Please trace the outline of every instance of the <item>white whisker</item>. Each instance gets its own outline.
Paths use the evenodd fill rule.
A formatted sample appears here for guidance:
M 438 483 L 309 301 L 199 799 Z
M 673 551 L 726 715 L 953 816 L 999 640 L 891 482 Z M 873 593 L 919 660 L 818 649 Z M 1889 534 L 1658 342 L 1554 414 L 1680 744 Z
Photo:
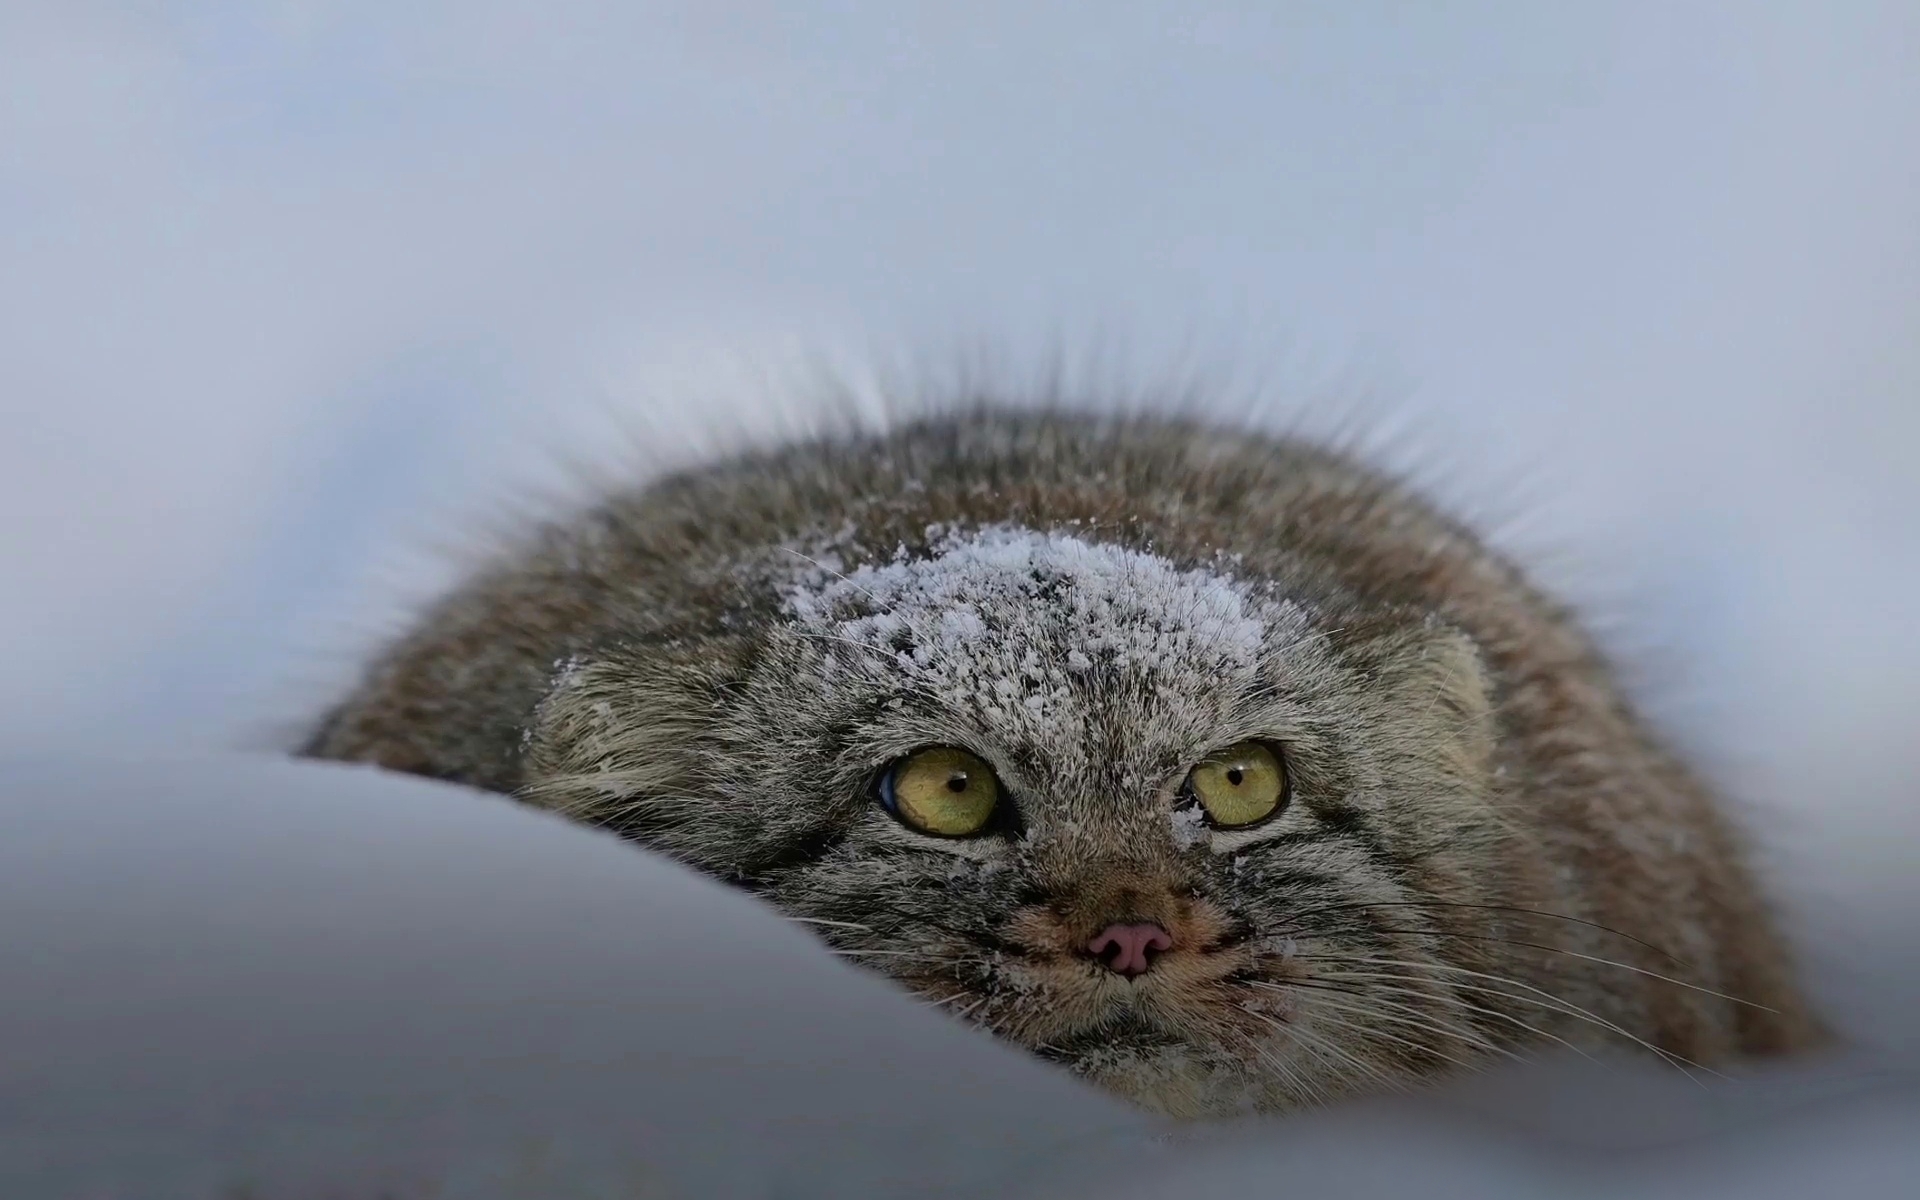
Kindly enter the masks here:
M 1656 1046 L 1621 1026 L 1571 1002 L 1519 980 L 1443 964 L 1390 960 L 1357 958 L 1344 961 L 1394 968 L 1439 971 L 1483 980 L 1506 987 L 1518 988 L 1535 996 L 1518 995 L 1507 991 L 1452 981 L 1446 985 L 1459 990 L 1479 992 L 1525 1003 L 1532 1003 L 1585 1021 L 1629 1040 L 1666 1061 L 1692 1078 L 1689 1068 L 1711 1074 L 1717 1073 L 1683 1056 Z M 1384 980 L 1407 982 L 1426 982 L 1421 976 L 1342 972 L 1336 973 L 1316 973 L 1316 978 L 1353 981 Z

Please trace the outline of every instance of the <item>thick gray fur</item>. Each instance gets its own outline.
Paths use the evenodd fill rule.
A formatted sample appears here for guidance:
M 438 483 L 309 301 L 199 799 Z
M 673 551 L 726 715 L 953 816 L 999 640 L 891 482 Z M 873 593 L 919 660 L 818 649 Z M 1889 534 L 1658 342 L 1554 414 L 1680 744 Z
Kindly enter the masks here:
M 1183 419 L 1089 417 L 987 409 L 755 453 L 612 494 L 504 550 L 381 654 L 304 750 L 478 785 L 603 826 L 756 892 L 846 954 L 948 1010 L 1153 1108 L 1185 1116 L 1279 1109 L 1408 1084 L 1557 1045 L 1639 1047 L 1681 1068 L 1808 1047 L 1820 1039 L 1730 827 L 1701 783 L 1648 733 L 1577 623 L 1469 532 L 1387 477 L 1313 446 Z M 875 777 L 902 754 L 932 744 L 964 746 L 994 764 L 1013 806 L 1013 821 L 978 839 L 939 839 L 911 832 L 874 803 Z M 1256 736 L 1284 748 L 1294 793 L 1279 818 L 1247 831 L 1212 830 L 1180 806 L 1180 780 L 1209 751 Z M 1176 943 L 1136 980 L 1105 970 L 1085 952 L 1089 937 L 1111 920 L 1157 920 Z

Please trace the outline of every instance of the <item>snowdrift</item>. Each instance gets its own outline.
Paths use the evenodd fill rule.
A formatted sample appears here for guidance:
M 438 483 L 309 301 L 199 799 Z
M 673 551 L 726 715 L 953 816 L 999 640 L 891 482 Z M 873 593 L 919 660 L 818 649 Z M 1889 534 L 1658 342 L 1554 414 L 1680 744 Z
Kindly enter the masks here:
M 1543 1063 L 1429 1093 L 1290 1118 L 1189 1129 L 1167 1127 L 932 1011 L 831 957 L 802 930 L 746 897 L 655 856 L 496 797 L 362 768 L 234 757 L 0 763 L 0 1196 L 37 1200 L 454 1200 L 676 1197 L 1301 1196 L 1859 1197 L 1920 1195 L 1920 1071 L 1858 1055 L 1735 1079 L 1689 1079 L 1642 1064 Z

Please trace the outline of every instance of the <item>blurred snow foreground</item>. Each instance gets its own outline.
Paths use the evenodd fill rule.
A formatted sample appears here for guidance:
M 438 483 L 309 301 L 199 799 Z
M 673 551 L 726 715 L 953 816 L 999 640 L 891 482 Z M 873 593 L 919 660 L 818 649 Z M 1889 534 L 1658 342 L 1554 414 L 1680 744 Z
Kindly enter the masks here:
M 1920 1196 L 1920 1073 L 1892 1062 L 1842 1058 L 1748 1078 L 1693 1080 L 1631 1064 L 1540 1064 L 1427 1095 L 1205 1129 L 1170 1129 L 931 1011 L 830 957 L 802 931 L 743 895 L 611 839 L 492 797 L 361 768 L 230 758 L 0 763 L 0 1197 L 183 1200 L 902 1196 L 1592 1196 Z

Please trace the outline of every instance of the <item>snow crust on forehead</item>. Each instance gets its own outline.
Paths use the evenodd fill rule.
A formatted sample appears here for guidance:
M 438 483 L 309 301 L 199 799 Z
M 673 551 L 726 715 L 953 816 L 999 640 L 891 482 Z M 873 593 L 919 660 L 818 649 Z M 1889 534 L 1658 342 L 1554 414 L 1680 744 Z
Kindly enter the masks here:
M 1241 678 L 1252 671 L 1267 632 L 1255 601 L 1241 581 L 1203 569 L 1182 569 L 1158 555 L 1051 531 L 992 527 L 934 537 L 931 556 L 858 567 L 843 575 L 829 562 L 785 592 L 786 608 L 802 625 L 830 633 L 835 644 L 849 643 L 876 653 L 830 652 L 837 665 L 873 677 L 903 674 L 950 697 L 1001 708 L 1017 703 L 1034 712 L 1065 696 L 1070 675 L 1100 666 L 1136 672 L 1171 670 Z

